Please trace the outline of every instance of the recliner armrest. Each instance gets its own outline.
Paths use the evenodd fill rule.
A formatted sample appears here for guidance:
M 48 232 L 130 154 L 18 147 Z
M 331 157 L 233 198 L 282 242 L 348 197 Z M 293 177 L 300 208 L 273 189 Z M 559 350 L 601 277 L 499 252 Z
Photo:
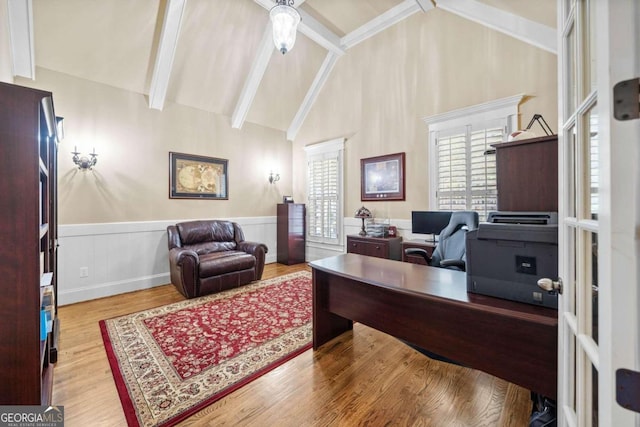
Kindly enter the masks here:
M 197 282 L 198 284 L 199 256 L 195 251 L 183 248 L 174 248 L 169 251 L 170 275 L 171 281 L 178 289 L 182 294 L 188 298 L 192 298 L 198 295 Z
M 265 254 L 268 253 L 268 247 L 262 243 L 246 241 L 242 241 L 237 244 L 237 249 L 245 252 L 251 254 L 255 255 L 256 251 L 263 250 Z
M 256 280 L 260 280 L 262 276 L 264 268 L 265 262 L 266 253 L 268 252 L 268 248 L 265 244 L 261 243 L 246 241 L 242 241 L 237 243 L 237 249 L 245 252 L 254 256 L 256 260 Z

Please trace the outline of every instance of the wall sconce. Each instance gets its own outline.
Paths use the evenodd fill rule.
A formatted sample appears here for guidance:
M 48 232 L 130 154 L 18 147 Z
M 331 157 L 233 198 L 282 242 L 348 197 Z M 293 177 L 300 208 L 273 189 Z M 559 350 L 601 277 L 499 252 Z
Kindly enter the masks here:
M 93 148 L 93 152 L 89 154 L 90 158 L 86 156 L 80 156 L 81 153 L 77 151 L 77 146 L 75 146 L 74 149 L 72 160 L 78 167 L 81 171 L 91 170 L 93 166 L 95 166 L 97 162 L 97 156 L 98 156 L 95 152 L 95 148 Z
M 280 180 L 280 175 L 276 173 L 275 175 L 272 171 L 271 171 L 268 178 L 269 183 L 271 184 L 275 183 L 275 182 Z

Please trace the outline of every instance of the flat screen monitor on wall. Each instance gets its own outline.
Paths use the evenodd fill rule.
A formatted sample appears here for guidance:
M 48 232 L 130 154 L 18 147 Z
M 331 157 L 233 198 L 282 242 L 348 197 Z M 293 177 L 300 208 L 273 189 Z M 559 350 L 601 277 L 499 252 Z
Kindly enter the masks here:
M 448 225 L 452 212 L 450 211 L 412 211 L 412 234 L 418 234 L 433 235 L 432 239 L 435 240 L 435 236 L 440 234 L 441 231 Z

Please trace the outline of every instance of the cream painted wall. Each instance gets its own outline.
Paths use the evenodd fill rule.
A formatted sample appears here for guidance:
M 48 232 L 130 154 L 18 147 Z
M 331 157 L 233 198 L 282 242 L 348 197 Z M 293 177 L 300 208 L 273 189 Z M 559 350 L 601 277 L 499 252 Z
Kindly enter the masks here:
M 37 82 L 21 79 L 15 83 L 53 91 L 56 115 L 65 117 L 65 138 L 59 146 L 59 224 L 102 223 L 180 219 L 275 216 L 276 206 L 283 194 L 291 194 L 291 143 L 287 141 L 283 132 L 246 123 L 242 130 L 231 129 L 229 118 L 174 104 L 168 103 L 163 111 L 149 110 L 146 96 L 39 68 Z M 229 200 L 189 200 L 169 199 L 169 151 L 201 155 L 228 159 L 229 185 Z M 94 147 L 99 155 L 94 171 L 80 172 L 72 162 L 70 153 L 76 145 L 80 151 L 87 153 Z M 282 176 L 275 186 L 268 183 L 267 177 L 271 168 Z
M 8 24 L 8 6 L 6 1 L 0 1 L 0 81 L 9 83 L 13 83 L 12 60 L 10 46 L 10 38 Z
M 360 158 L 402 152 L 406 152 L 406 201 L 363 203 L 379 217 L 409 220 L 411 209 L 429 209 L 428 130 L 422 119 L 429 116 L 522 93 L 528 96 L 520 106 L 522 128 L 526 126 L 535 112 L 542 114 L 553 130 L 557 133 L 557 101 L 556 56 L 510 37 L 436 8 L 424 14 L 419 13 L 351 49 L 340 59 L 307 118 L 294 144 L 294 196 L 303 200 L 306 186 L 305 154 L 302 146 L 338 137 L 346 137 L 345 152 L 345 216 L 349 216 L 363 204 L 360 200 Z M 533 130 L 543 132 L 536 124 Z

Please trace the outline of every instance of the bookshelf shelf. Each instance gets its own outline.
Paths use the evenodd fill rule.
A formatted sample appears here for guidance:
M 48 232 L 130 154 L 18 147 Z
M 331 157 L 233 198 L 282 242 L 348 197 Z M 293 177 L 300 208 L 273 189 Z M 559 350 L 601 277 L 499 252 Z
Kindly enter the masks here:
M 0 275 L 6 285 L 3 291 L 3 309 L 0 315 L 0 378 L 0 405 L 51 405 L 54 361 L 57 356 L 57 334 L 59 330 L 56 299 L 57 287 L 57 257 L 56 144 L 56 129 L 51 127 L 50 117 L 54 117 L 52 93 L 0 82 L 0 165 L 3 171 L 3 178 L 0 184 L 4 205 L 11 207 L 0 212 L 0 230 L 4 244 L 0 246 Z

